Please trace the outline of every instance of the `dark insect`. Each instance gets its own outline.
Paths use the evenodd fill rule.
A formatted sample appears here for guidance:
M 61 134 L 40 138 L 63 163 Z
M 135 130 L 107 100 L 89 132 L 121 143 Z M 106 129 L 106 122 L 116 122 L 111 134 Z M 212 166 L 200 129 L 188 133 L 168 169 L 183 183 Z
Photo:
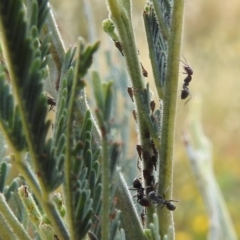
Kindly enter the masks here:
M 156 204 L 156 206 L 157 208 L 160 204 L 162 209 L 165 205 L 168 210 L 173 211 L 177 208 L 176 207 L 172 202 L 179 202 L 176 200 L 166 200 L 164 194 L 163 197 L 159 195 L 159 194 L 154 191 L 151 191 L 148 196 L 149 196 L 149 198 L 152 204 Z
M 56 102 L 55 99 L 51 98 L 47 96 L 47 104 L 50 105 L 49 111 L 50 111 L 56 106 Z
M 157 163 L 157 159 L 155 155 L 152 155 L 151 160 L 152 163 L 155 169 L 155 171 L 157 171 L 156 167 Z
M 141 183 L 139 179 L 137 178 L 135 178 L 132 185 L 133 187 L 134 188 L 129 188 L 129 190 L 137 190 L 137 194 L 136 194 L 132 197 L 137 197 L 137 202 L 142 206 L 147 207 L 151 205 L 151 203 L 144 193 L 144 188 L 143 188 Z
M 133 92 L 132 87 L 128 87 L 127 90 L 129 95 L 132 100 L 133 103 L 134 101 L 133 96 Z
M 138 157 L 137 165 L 137 169 L 138 168 L 140 172 L 141 170 L 142 164 L 141 166 L 140 161 Z
M 190 92 L 188 88 L 189 84 L 192 79 L 193 71 L 189 65 L 188 64 L 188 63 L 181 60 L 180 60 L 184 65 L 183 67 L 185 71 L 184 74 L 187 74 L 187 76 L 184 80 L 183 87 L 182 85 L 183 89 L 181 93 L 181 99 L 186 99 L 190 94 Z
M 191 76 L 193 75 L 193 71 L 189 65 L 188 64 L 186 60 L 185 61 L 185 62 L 181 60 L 180 61 L 185 65 L 183 67 L 185 71 L 184 74 L 188 74 L 186 75 Z M 189 83 L 191 80 L 190 78 Z
M 142 73 L 144 77 L 148 77 L 148 73 L 144 67 L 143 66 L 141 62 L 140 65 L 141 63 Z
M 137 114 L 135 110 L 132 111 L 133 115 L 133 116 L 136 122 L 137 122 Z
M 153 100 L 150 102 L 150 106 L 152 113 L 152 115 L 155 109 L 155 102 Z
M 153 140 L 151 140 L 151 146 L 154 154 L 157 159 L 158 157 L 158 152 L 156 148 Z
M 129 190 L 137 190 L 143 187 L 142 186 L 142 185 L 139 179 L 140 178 L 135 178 L 132 184 L 133 187 L 134 188 Z
M 183 89 L 181 93 L 181 99 L 183 99 L 183 100 L 187 98 L 189 96 L 190 92 L 187 86 L 186 88 L 183 84 Z
M 118 50 L 119 50 L 122 55 L 123 56 L 124 56 L 122 46 L 120 42 L 115 40 L 114 41 L 115 45 Z
M 150 179 L 151 175 L 151 171 L 150 173 L 147 169 L 144 169 L 143 172 L 143 176 L 145 180 Z
M 138 154 L 139 157 L 142 161 L 142 149 L 141 145 L 136 145 L 136 147 Z

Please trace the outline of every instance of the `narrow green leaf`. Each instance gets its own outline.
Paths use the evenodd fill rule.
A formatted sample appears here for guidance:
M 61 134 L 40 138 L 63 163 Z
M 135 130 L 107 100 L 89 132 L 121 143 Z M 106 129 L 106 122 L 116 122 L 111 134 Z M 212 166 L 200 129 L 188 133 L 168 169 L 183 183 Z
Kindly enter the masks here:
M 62 134 L 57 144 L 56 153 L 57 156 L 61 154 L 60 153 L 64 152 L 65 150 L 66 137 L 65 134 Z
M 3 191 L 6 179 L 8 172 L 8 164 L 6 162 L 2 162 L 0 165 L 0 192 L 4 193 L 3 192 Z
M 102 111 L 104 111 L 104 97 L 102 89 L 102 85 L 99 74 L 97 73 L 99 72 L 93 71 L 92 74 L 92 78 L 94 93 L 96 104 L 98 108 Z
M 93 197 L 95 192 L 96 180 L 96 173 L 94 169 L 91 169 L 89 176 L 89 188 L 91 191 L 91 197 Z
M 38 0 L 39 9 L 38 16 L 38 24 L 37 24 L 39 31 L 40 31 L 42 27 L 45 22 L 49 12 L 48 1 L 49 0 Z
M 112 89 L 113 83 L 111 82 L 110 81 L 107 85 L 105 99 L 104 114 L 104 118 L 106 122 L 109 122 L 110 120 L 112 109 L 113 95 L 113 91 Z
M 82 184 L 82 189 L 88 189 L 88 180 L 87 179 L 83 181 Z
M 95 150 L 93 157 L 93 162 L 97 161 L 97 159 L 98 161 L 101 155 L 102 149 L 103 148 L 99 147 Z
M 87 200 L 87 194 L 85 190 L 83 191 L 81 191 L 80 197 L 78 201 L 76 210 L 75 215 L 76 222 L 82 222 L 85 209 L 85 205 Z
M 97 211 L 100 204 L 100 203 L 102 196 L 102 190 L 103 188 L 101 183 L 99 184 L 95 187 L 94 197 L 93 200 L 92 209 L 93 207 L 93 212 L 96 214 Z
M 92 168 L 92 151 L 91 150 L 87 150 L 87 151 L 84 157 L 86 159 L 84 159 L 86 166 L 88 170 L 88 177 Z
M 159 232 L 157 227 L 158 226 L 154 224 L 156 223 L 151 223 L 150 222 L 149 227 L 151 231 L 152 239 L 155 240 L 160 240 Z
M 85 166 L 85 168 L 83 168 L 81 172 L 79 177 L 79 181 L 82 182 L 85 180 L 87 175 L 88 170 Z
M 83 228 L 79 229 L 80 233 L 79 236 L 81 240 L 85 235 L 86 235 L 88 230 L 90 229 L 91 225 L 92 221 L 91 223 L 92 210 L 90 210 L 84 219 L 81 225 L 83 226 L 81 227 Z
M 92 135 L 90 131 L 86 131 L 85 137 L 85 141 L 87 141 L 88 140 L 91 144 L 92 140 Z M 91 145 L 89 145 L 89 148 L 91 148 Z
M 111 225 L 110 228 L 110 239 L 114 239 L 117 233 L 117 231 L 119 227 L 119 220 L 121 212 L 119 209 L 116 213 L 116 214 L 113 221 L 109 224 Z
M 85 161 L 87 158 L 87 153 L 90 149 L 91 152 L 91 143 L 87 138 L 84 143 L 84 145 L 83 156 Z
M 96 162 L 93 162 L 92 169 L 93 169 L 95 170 L 97 177 L 99 173 L 99 170 L 100 166 L 98 161 L 94 161 Z
M 85 139 L 85 133 L 86 131 L 90 131 L 91 133 L 91 130 L 87 130 L 87 123 L 89 119 L 91 122 L 91 114 L 89 110 L 87 110 L 85 114 L 83 123 L 82 128 L 80 139 L 83 140 L 81 139 Z

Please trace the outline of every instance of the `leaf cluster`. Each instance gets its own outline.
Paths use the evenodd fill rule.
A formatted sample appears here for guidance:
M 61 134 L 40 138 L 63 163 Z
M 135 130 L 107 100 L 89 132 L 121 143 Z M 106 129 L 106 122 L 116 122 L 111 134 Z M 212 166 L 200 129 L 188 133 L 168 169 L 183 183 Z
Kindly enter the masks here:
M 8 188 L 5 184 L 9 169 L 9 162 L 15 165 L 24 179 L 21 183 L 28 184 L 29 188 L 23 186 L 19 188 L 20 197 L 25 209 L 27 218 L 34 226 L 37 231 L 36 235 L 44 239 L 82 239 L 92 226 L 94 216 L 100 215 L 102 186 L 99 159 L 101 150 L 96 130 L 92 136 L 93 123 L 91 114 L 83 97 L 85 83 L 83 78 L 91 64 L 94 52 L 98 49 L 99 43 L 86 47 L 85 43 L 80 39 L 76 56 L 76 47 L 72 47 L 63 55 L 57 89 L 58 94 L 56 100 L 44 93 L 44 82 L 49 79 L 57 64 L 53 61 L 55 56 L 51 53 L 52 35 L 43 31 L 51 16 L 49 10 L 48 1 L 42 0 L 24 1 L 18 0 L 11 0 L 0 2 L 0 19 L 2 36 L 1 43 L 1 55 L 6 67 L 0 69 L 0 124 L 2 132 L 12 153 L 11 157 L 8 162 L 2 161 L 0 167 L 0 190 L 5 196 L 6 201 L 9 201 L 12 192 L 19 186 L 16 178 Z M 51 194 L 63 183 L 68 192 L 63 197 Z M 56 120 L 52 124 L 47 118 L 49 110 L 56 111 Z M 15 220 L 8 220 L 9 234 L 14 235 L 14 228 L 12 224 Z M 92 235 L 98 231 L 96 226 L 92 231 Z M 34 214 L 39 221 L 34 222 Z M 26 232 L 22 225 L 21 232 Z M 34 197 L 30 197 L 32 192 Z M 79 108 L 82 105 L 86 107 Z

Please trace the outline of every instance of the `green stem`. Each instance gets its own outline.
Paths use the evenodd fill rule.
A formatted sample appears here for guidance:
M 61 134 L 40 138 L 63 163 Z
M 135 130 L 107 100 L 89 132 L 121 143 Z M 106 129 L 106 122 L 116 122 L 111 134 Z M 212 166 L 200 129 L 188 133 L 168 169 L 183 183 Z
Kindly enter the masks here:
M 70 232 L 70 236 L 72 240 L 76 239 L 75 238 L 74 229 L 74 223 L 73 218 L 74 220 L 73 209 L 72 188 L 72 177 L 71 168 L 72 164 L 71 164 L 73 159 L 71 154 L 72 148 L 72 133 L 73 113 L 72 114 L 73 109 L 74 99 L 73 98 L 74 94 L 71 94 L 71 96 L 69 104 L 69 116 L 67 124 L 66 139 L 66 146 L 65 167 L 64 171 L 65 175 L 65 182 L 64 186 L 65 198 L 67 217 L 68 227 Z M 72 93 L 75 92 L 76 84 L 76 80 L 73 84 L 72 89 Z
M 152 124 L 150 116 L 148 112 L 144 95 L 144 90 L 145 88 L 143 76 L 140 63 L 138 57 L 138 51 L 136 46 L 135 41 L 131 19 L 130 0 L 124 0 L 121 6 L 119 2 L 115 0 L 106 0 L 109 6 L 109 10 L 111 14 L 111 17 L 115 24 L 119 35 L 120 42 L 122 46 L 124 54 L 124 58 L 126 63 L 127 70 L 132 83 L 134 96 L 136 100 L 136 104 L 137 108 L 138 118 L 143 118 L 144 126 L 140 127 L 144 132 L 149 131 L 154 142 L 156 146 L 160 147 L 157 134 Z
M 68 112 L 69 116 L 67 121 L 66 134 L 66 155 L 65 160 L 66 158 L 65 165 L 65 182 L 64 186 L 65 190 L 65 197 L 67 217 L 68 226 L 70 233 L 70 238 L 73 240 L 77 238 L 76 233 L 74 229 L 74 219 L 73 198 L 72 189 L 73 189 L 72 185 L 73 181 L 72 176 L 72 169 L 73 159 L 72 155 L 73 143 L 73 124 L 75 117 L 75 115 L 76 111 L 75 111 L 77 95 L 79 91 L 79 82 L 83 81 L 80 78 L 83 76 L 80 76 L 81 68 L 81 62 L 82 58 L 81 53 L 83 46 L 83 41 L 79 38 L 78 44 L 77 61 L 74 76 L 73 82 L 71 90 L 71 94 L 68 107 Z
M 102 239 L 106 239 L 107 240 L 109 236 L 109 216 L 110 210 L 109 212 L 110 206 L 110 196 L 109 189 L 110 191 L 109 184 L 109 172 L 110 170 L 109 165 L 108 146 L 107 136 L 103 136 L 102 145 L 102 177 L 103 190 L 102 209 L 102 220 L 103 218 L 102 225 Z
M 172 34 L 169 40 L 169 53 L 168 58 L 167 79 L 165 89 L 164 103 L 163 116 L 163 126 L 161 136 L 162 141 L 161 144 L 160 158 L 159 171 L 159 193 L 163 195 L 166 190 L 166 198 L 170 200 L 172 195 L 173 175 L 173 153 L 175 120 L 175 116 L 177 95 L 178 77 L 179 67 L 179 63 L 178 59 L 180 54 L 182 27 L 183 20 L 184 0 L 178 0 L 174 2 L 172 19 L 171 34 Z M 172 213 L 164 208 L 164 213 L 162 213 L 163 209 L 158 208 L 160 235 L 162 236 L 167 235 L 169 227 L 174 227 L 173 222 L 173 217 Z
M 158 149 L 160 146 L 158 136 L 152 124 L 148 108 L 146 101 L 146 90 L 140 63 L 138 57 L 138 51 L 136 47 L 132 24 L 131 19 L 131 0 L 126 0 L 122 2 L 114 0 L 108 0 L 110 15 L 115 25 L 118 32 L 121 45 L 124 53 L 124 57 L 126 64 L 127 70 L 131 80 L 137 111 L 139 134 L 140 143 L 142 148 L 142 152 L 148 153 L 151 146 L 150 135 Z M 149 160 L 149 154 L 143 154 L 143 168 L 147 175 L 144 179 L 144 186 L 152 186 L 152 180 L 151 178 L 153 170 L 153 164 Z M 147 209 L 148 220 L 152 222 L 152 215 L 153 211 L 152 207 Z

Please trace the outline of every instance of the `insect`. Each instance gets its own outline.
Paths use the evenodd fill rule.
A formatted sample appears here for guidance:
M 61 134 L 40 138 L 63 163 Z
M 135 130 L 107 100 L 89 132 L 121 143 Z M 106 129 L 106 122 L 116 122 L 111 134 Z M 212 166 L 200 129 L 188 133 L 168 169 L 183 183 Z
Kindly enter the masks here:
M 142 73 L 144 77 L 148 77 L 148 73 L 144 67 L 143 66 L 141 62 L 140 65 L 141 63 Z
M 155 169 L 155 171 L 157 171 L 156 167 L 157 163 L 157 159 L 155 155 L 152 155 L 151 157 L 151 161 Z
M 153 140 L 151 140 L 151 146 L 153 151 L 153 155 L 154 154 L 157 159 L 158 157 L 158 152 L 155 145 Z
M 124 56 L 122 46 L 120 42 L 116 40 L 114 40 L 114 43 L 116 47 L 120 52 L 122 55 L 123 56 Z
M 188 88 L 189 87 L 185 87 L 183 84 L 183 89 L 181 93 L 181 99 L 183 100 L 187 98 L 190 94 L 190 92 Z
M 152 112 L 152 116 L 155 109 L 155 101 L 152 100 L 150 103 L 150 107 Z
M 47 96 L 47 104 L 50 105 L 49 111 L 50 111 L 56 106 L 56 102 L 55 99 Z
M 160 204 L 162 209 L 165 205 L 168 210 L 173 211 L 177 208 L 176 207 L 172 202 L 179 202 L 176 200 L 166 200 L 164 194 L 163 197 L 159 195 L 159 194 L 154 191 L 151 191 L 148 196 L 149 196 L 149 198 L 152 204 L 156 204 L 158 206 L 156 206 L 157 208 Z
M 132 102 L 134 102 L 133 95 L 133 91 L 132 87 L 128 87 L 127 90 L 129 95 L 132 100 Z
M 139 158 L 142 160 L 142 149 L 141 145 L 136 145 L 136 149 L 138 153 Z
M 132 185 L 133 187 L 134 188 L 129 188 L 129 190 L 137 190 L 137 193 L 132 197 L 137 197 L 137 202 L 142 206 L 147 207 L 151 205 L 151 203 L 144 193 L 144 188 L 143 188 L 141 183 L 139 179 L 140 178 L 135 178 Z
M 186 60 L 185 61 L 185 62 L 181 60 L 180 61 L 184 64 L 183 67 L 185 71 L 183 74 L 187 74 L 187 76 L 184 80 L 184 82 L 182 88 L 183 86 L 183 89 L 181 93 L 181 99 L 186 99 L 190 94 L 190 92 L 188 88 L 189 84 L 192 79 L 193 71 L 189 65 L 188 64 Z
M 135 110 L 133 110 L 132 113 L 135 120 L 137 123 L 137 114 Z

